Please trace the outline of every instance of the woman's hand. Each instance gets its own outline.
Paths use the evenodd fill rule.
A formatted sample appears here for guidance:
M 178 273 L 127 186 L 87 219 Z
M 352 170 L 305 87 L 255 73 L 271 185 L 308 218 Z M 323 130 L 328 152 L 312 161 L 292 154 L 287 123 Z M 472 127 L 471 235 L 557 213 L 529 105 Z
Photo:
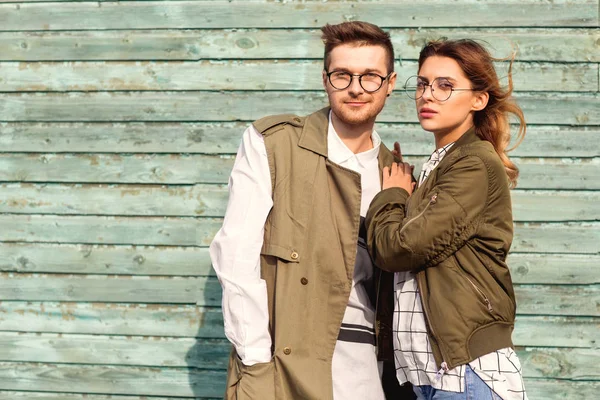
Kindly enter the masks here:
M 414 166 L 403 162 L 398 163 L 392 163 L 391 167 L 384 167 L 382 172 L 383 176 L 383 180 L 382 189 L 385 189 L 393 187 L 399 187 L 405 189 L 411 195 L 417 183 L 412 182 L 412 173 L 414 169 Z

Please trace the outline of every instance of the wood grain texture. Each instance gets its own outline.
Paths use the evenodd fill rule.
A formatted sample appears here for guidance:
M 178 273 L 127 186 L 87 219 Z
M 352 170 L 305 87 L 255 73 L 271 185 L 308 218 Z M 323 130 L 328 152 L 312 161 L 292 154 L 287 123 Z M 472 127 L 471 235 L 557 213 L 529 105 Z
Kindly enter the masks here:
M 214 369 L 226 369 L 231 345 L 226 339 L 204 339 L 182 338 L 103 336 L 63 334 L 27 334 L 11 332 L 0 332 L 0 355 L 5 362 L 36 362 L 51 363 L 162 367 Z M 585 372 L 585 367 L 591 367 L 597 357 L 594 349 L 584 348 L 548 348 L 516 347 L 525 372 L 523 376 L 530 377 L 572 379 L 581 379 L 598 378 L 592 371 Z
M 0 331 L 63 333 L 108 335 L 218 338 L 224 338 L 222 313 L 220 308 L 208 307 L 199 307 L 194 305 L 115 303 L 55 302 L 39 302 L 1 301 L 0 306 Z
M 174 184 L 179 185 L 202 184 L 227 184 L 234 161 L 234 155 L 170 154 L 67 154 L 43 153 L 31 154 L 19 153 L 0 153 L 0 182 L 55 183 L 152 184 Z M 550 158 L 546 159 L 534 158 L 512 158 L 520 170 L 518 189 L 595 190 L 600 189 L 600 182 L 597 178 L 600 165 L 600 158 Z M 427 157 L 406 156 L 405 160 L 416 166 L 416 171 L 420 170 Z
M 0 362 L 0 390 L 43 391 L 64 392 L 66 387 L 75 393 L 116 394 L 123 395 L 193 397 L 217 397 L 223 394 L 226 371 L 220 370 L 207 370 L 180 368 L 74 365 L 35 363 L 22 363 Z
M 255 120 L 269 114 L 293 113 L 307 115 L 327 105 L 325 93 L 315 92 L 132 92 L 6 93 L 0 99 L 0 114 L 3 121 L 61 122 L 144 121 L 169 121 L 178 122 Z M 530 124 L 569 125 L 600 125 L 600 113 L 592 112 L 600 105 L 600 93 L 519 93 L 516 97 Z M 391 96 L 378 119 L 382 122 L 417 122 L 413 102 L 406 95 Z
M 67 243 L 92 244 L 108 244 L 188 246 L 208 246 L 221 224 L 221 220 L 212 218 L 136 217 L 63 216 L 47 215 L 14 215 L 0 215 L 0 221 L 4 228 L 0 233 L 0 241 L 16 242 Z M 598 253 L 600 230 L 597 223 L 517 223 L 512 249 L 517 252 L 590 253 Z
M 183 397 L 171 397 L 139 396 L 100 395 L 83 394 L 73 393 L 59 393 L 37 392 L 17 392 L 0 390 L 0 400 L 181 400 Z M 194 397 L 194 400 L 218 400 L 218 398 Z
M 269 59 L 322 59 L 323 51 L 319 29 L 238 29 L 231 30 L 211 29 L 162 30 L 76 31 L 0 32 L 1 61 L 12 61 L 152 60 Z M 475 27 L 467 29 L 459 28 L 436 28 L 422 26 L 417 28 L 392 28 L 386 29 L 390 34 L 397 60 L 415 60 L 426 42 L 444 37 L 457 39 L 468 37 L 484 41 L 495 57 L 504 58 L 517 49 L 517 61 L 600 62 L 600 55 L 597 50 L 600 34 L 596 28 L 495 28 Z
M 176 217 L 116 217 L 94 216 L 28 215 L 10 214 L 0 216 L 0 223 L 4 227 L 0 232 L 0 241 L 13 242 L 62 243 L 80 244 L 178 246 L 208 246 L 222 223 L 222 219 L 210 218 Z M 541 252 L 558 253 L 597 254 L 600 249 L 600 224 L 595 222 L 579 223 L 516 223 L 515 234 L 511 250 L 517 252 L 537 253 Z
M 0 272 L 40 273 L 91 274 L 159 276 L 214 276 L 207 248 L 189 247 L 165 247 L 114 245 L 90 245 L 27 243 L 0 243 Z M 600 259 L 599 255 L 575 254 L 534 254 L 513 252 L 509 254 L 508 262 L 514 282 L 526 284 L 600 284 Z
M 251 122 L 197 123 L 157 122 L 101 123 L 33 122 L 0 122 L 0 152 L 6 152 L 111 153 L 172 153 L 235 154 L 240 144 L 242 134 Z M 526 139 L 509 155 L 519 157 L 550 157 L 573 158 L 600 157 L 600 146 L 589 146 L 600 138 L 600 127 L 588 126 L 541 126 L 529 125 L 527 129 Z M 376 128 L 383 141 L 391 149 L 395 141 L 401 141 L 403 155 L 416 156 L 429 156 L 434 146 L 432 135 L 416 124 L 377 123 Z
M 265 28 L 317 28 L 327 23 L 337 23 L 350 20 L 366 20 L 383 27 L 398 26 L 398 15 L 403 16 L 401 23 L 409 28 L 433 24 L 446 27 L 484 26 L 493 27 L 579 27 L 594 26 L 598 25 L 597 0 L 558 0 L 551 3 L 532 0 L 521 1 L 511 0 L 496 1 L 483 7 L 476 2 L 466 2 L 460 7 L 450 0 L 440 0 L 433 6 L 422 0 L 409 3 L 399 3 L 391 0 L 379 1 L 376 8 L 367 2 L 357 2 L 349 5 L 342 1 L 295 3 L 260 1 L 229 2 L 224 0 L 207 2 L 181 1 L 157 2 L 103 2 L 61 3 L 61 7 L 52 7 L 43 3 L 24 3 L 18 8 L 10 4 L 0 5 L 0 27 L 4 30 L 70 30 L 115 29 Z
M 0 301 L 93 302 L 175 304 L 196 304 L 204 306 L 215 307 L 221 305 L 221 287 L 216 279 L 203 277 L 154 277 L 122 276 L 68 276 L 53 274 L 22 274 L 2 273 L 0 283 Z M 598 300 L 600 293 L 600 285 L 517 285 L 515 289 L 520 314 L 527 315 L 599 316 L 600 316 L 600 304 Z
M 198 307 L 189 305 L 112 303 L 34 302 L 4 301 L 0 304 L 0 331 L 9 332 L 41 332 L 63 334 L 81 334 L 155 337 L 224 338 L 222 313 L 219 308 Z M 521 315 L 519 303 L 517 320 L 513 338 L 514 343 L 519 346 L 566 347 L 595 348 L 599 339 L 598 318 L 583 317 Z M 553 335 L 547 335 L 550 330 Z
M 0 184 L 0 212 L 18 214 L 94 215 L 144 216 L 224 217 L 229 193 L 225 185 L 196 185 L 174 186 L 140 185 L 125 185 L 5 184 Z M 600 221 L 600 193 L 592 191 L 519 191 L 512 191 L 513 213 L 514 220 L 519 222 L 536 221 L 546 222 L 571 221 Z
M 171 247 L 112 245 L 85 245 L 26 243 L 0 243 L 0 272 L 10 272 L 87 274 L 147 275 L 170 276 L 214 276 L 207 248 L 189 247 Z M 530 263 L 533 259 L 525 258 L 520 268 L 523 274 L 535 274 L 535 269 L 531 268 Z M 575 265 L 581 266 L 581 271 L 586 271 L 586 261 L 581 261 Z M 571 278 L 579 281 L 585 278 Z
M 2 90 L 7 92 L 66 91 L 140 91 L 249 90 L 270 91 L 293 90 L 322 90 L 322 61 L 249 60 L 245 61 L 218 61 L 208 60 L 196 62 L 49 62 L 18 62 L 0 63 L 0 69 Z M 513 67 L 514 90 L 521 92 L 551 91 L 558 92 L 597 92 L 599 87 L 598 76 L 598 64 L 580 63 L 559 64 L 555 63 L 516 63 Z M 416 74 L 419 65 L 414 61 L 406 61 L 395 68 L 398 78 L 397 93 L 401 94 L 403 86 L 407 78 Z M 508 85 L 507 72 L 509 63 L 497 63 L 496 69 L 503 85 Z

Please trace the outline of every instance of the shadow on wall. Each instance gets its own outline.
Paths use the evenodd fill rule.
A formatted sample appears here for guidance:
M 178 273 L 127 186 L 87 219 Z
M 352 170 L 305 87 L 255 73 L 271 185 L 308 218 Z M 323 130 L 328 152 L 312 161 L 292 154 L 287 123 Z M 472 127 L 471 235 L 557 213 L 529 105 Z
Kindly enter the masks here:
M 225 391 L 227 366 L 231 345 L 224 335 L 223 321 L 221 309 L 221 287 L 211 268 L 211 276 L 198 277 L 200 286 L 204 286 L 204 290 L 199 292 L 198 302 L 196 306 L 196 312 L 198 327 L 194 344 L 186 354 L 186 362 L 188 366 L 188 379 L 191 390 L 195 398 L 223 398 Z

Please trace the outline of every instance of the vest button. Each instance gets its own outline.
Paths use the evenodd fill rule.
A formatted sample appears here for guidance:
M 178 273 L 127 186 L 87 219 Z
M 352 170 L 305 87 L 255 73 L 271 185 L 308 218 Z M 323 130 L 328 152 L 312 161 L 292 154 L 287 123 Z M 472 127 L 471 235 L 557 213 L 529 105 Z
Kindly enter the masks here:
M 308 279 L 304 277 L 302 278 L 301 279 L 301 284 L 303 285 L 307 285 L 308 283 Z
M 299 258 L 299 254 L 295 251 L 293 251 L 290 256 L 292 260 L 297 260 Z
M 287 355 L 291 354 L 291 348 L 287 347 L 284 347 L 283 352 L 286 356 Z
M 300 118 L 296 117 L 292 119 L 294 120 L 292 121 L 294 121 L 298 123 L 302 122 L 301 121 Z

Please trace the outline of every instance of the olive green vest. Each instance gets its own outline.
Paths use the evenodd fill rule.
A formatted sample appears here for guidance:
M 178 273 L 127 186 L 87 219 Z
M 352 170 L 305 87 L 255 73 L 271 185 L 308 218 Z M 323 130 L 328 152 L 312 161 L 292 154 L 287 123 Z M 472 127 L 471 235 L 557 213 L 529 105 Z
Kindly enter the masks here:
M 232 355 L 229 380 L 231 384 L 248 378 L 249 393 L 261 400 L 332 399 L 332 357 L 348 301 L 352 283 L 360 221 L 361 179 L 359 174 L 329 161 L 327 157 L 327 138 L 329 107 L 303 118 L 292 115 L 278 115 L 256 121 L 253 125 L 264 137 L 272 181 L 274 205 L 265 224 L 264 242 L 261 253 L 261 273 L 267 287 L 273 359 L 269 366 L 245 367 Z M 381 144 L 379 156 L 380 169 L 394 160 L 391 152 Z M 243 398 L 238 391 L 238 396 L 229 398 Z

